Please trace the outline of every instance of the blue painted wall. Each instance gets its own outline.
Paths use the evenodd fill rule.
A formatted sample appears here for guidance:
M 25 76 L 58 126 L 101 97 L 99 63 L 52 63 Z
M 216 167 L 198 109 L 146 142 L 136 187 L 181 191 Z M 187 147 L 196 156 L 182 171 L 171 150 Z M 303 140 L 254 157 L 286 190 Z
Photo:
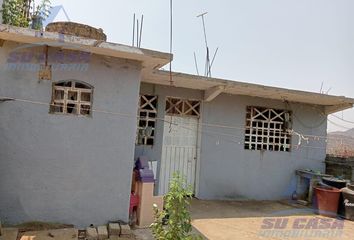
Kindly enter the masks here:
M 244 96 L 221 94 L 210 102 L 203 102 L 201 122 L 216 125 L 234 126 L 233 128 L 213 127 L 202 125 L 200 148 L 200 170 L 197 174 L 199 178 L 199 187 L 197 191 L 197 197 L 203 199 L 243 199 L 272 200 L 289 198 L 295 190 L 295 170 L 301 168 L 307 168 L 324 171 L 324 161 L 326 153 L 326 142 L 322 139 L 321 141 L 310 139 L 309 143 L 303 142 L 303 146 L 297 149 L 293 148 L 291 152 L 280 152 L 249 150 L 244 150 L 244 131 L 247 106 L 262 106 L 266 107 L 293 110 L 293 130 L 303 134 L 325 136 L 327 127 L 326 117 L 321 114 L 321 107 L 302 104 L 291 103 L 287 105 L 280 101 Z M 165 100 L 166 96 L 171 96 L 196 99 L 202 99 L 203 92 L 194 90 L 142 83 L 140 93 L 158 95 L 158 117 L 164 119 Z M 143 154 L 160 161 L 162 145 L 163 129 L 163 121 L 157 121 L 156 137 L 154 146 L 136 146 L 135 157 Z M 298 145 L 298 137 L 293 135 L 292 140 L 293 145 Z
M 63 70 L 53 71 L 53 81 L 38 81 L 38 71 L 11 71 L 6 68 L 6 60 L 15 47 L 19 47 L 19 44 L 8 42 L 0 49 L 0 96 L 5 96 L 36 101 L 49 104 L 51 100 L 52 82 L 70 79 L 74 79 L 86 82 L 94 87 L 93 108 L 98 110 L 126 114 L 132 117 L 96 112 L 90 117 L 49 114 L 49 107 L 45 105 L 27 103 L 15 101 L 0 103 L 0 219 L 8 224 L 34 220 L 67 223 L 83 226 L 91 224 L 103 224 L 110 220 L 128 220 L 130 189 L 134 155 L 134 145 L 136 133 L 136 116 L 141 70 L 140 64 L 112 58 L 105 58 L 94 55 L 90 56 L 88 69 L 84 71 L 71 71 Z M 50 48 L 50 56 L 57 54 L 59 50 Z

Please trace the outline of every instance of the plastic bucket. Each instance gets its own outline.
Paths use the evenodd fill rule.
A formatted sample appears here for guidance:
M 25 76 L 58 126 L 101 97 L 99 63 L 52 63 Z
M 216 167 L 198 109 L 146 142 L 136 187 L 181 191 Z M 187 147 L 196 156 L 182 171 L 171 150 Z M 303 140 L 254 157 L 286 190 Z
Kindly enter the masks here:
M 340 194 L 341 193 L 339 189 L 335 188 L 317 187 L 315 187 L 315 191 L 317 199 L 318 211 L 319 214 L 325 216 L 331 216 L 329 217 L 337 216 L 338 206 Z
M 354 221 L 354 191 L 348 188 L 344 188 L 340 191 L 342 191 L 343 199 L 344 199 L 343 201 L 345 208 L 345 217 L 346 219 Z
M 323 183 L 332 187 L 336 188 L 341 189 L 346 187 L 348 182 L 347 180 L 340 179 L 332 177 L 323 177 L 322 180 Z M 342 194 L 340 194 L 338 210 L 338 215 L 344 218 L 345 216 L 345 207 L 343 201 L 344 201 L 343 198 Z

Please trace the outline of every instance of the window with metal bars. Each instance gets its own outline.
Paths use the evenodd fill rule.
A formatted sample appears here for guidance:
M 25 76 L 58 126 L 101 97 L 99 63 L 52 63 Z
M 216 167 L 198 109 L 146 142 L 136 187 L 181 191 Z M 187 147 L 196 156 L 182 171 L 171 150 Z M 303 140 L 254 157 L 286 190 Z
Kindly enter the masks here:
M 70 80 L 68 81 L 61 81 L 53 84 L 52 91 L 52 98 L 50 108 L 50 113 L 66 114 L 73 115 L 77 115 L 92 116 L 92 107 L 93 87 L 87 84 L 80 81 Z
M 140 145 L 153 145 L 154 143 L 155 130 L 157 114 L 157 109 L 158 97 L 153 95 L 140 95 L 139 104 L 138 114 L 139 118 L 138 122 L 137 139 L 137 144 Z
M 291 149 L 291 135 L 288 130 L 291 128 L 291 112 L 286 110 L 282 110 L 262 107 L 258 107 L 248 106 L 246 113 L 246 119 L 245 140 L 244 145 L 245 149 L 254 150 L 261 150 L 280 151 L 289 152 Z

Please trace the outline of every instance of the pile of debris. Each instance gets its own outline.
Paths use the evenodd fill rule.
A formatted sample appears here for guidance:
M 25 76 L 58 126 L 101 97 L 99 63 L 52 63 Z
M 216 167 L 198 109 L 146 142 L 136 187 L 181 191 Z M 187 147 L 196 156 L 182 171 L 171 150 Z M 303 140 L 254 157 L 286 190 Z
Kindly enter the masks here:
M 66 240 L 70 239 L 75 240 L 136 240 L 135 236 L 129 225 L 120 222 L 114 223 L 109 223 L 107 227 L 106 225 L 96 227 L 92 226 L 92 225 L 84 230 L 79 230 L 74 228 L 50 229 L 40 229 L 30 228 L 22 229 L 21 227 L 11 228 L 7 228 L 1 227 L 1 221 L 0 224 L 0 240 L 34 240 L 32 239 L 41 240 Z

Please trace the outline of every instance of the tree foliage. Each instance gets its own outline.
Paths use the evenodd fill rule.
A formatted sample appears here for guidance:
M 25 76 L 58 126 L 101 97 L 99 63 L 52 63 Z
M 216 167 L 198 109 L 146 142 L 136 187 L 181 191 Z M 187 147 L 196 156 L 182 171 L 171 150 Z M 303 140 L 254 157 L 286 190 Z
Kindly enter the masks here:
M 42 0 L 36 7 L 33 0 L 4 0 L 1 12 L 4 24 L 8 24 L 14 26 L 23 27 L 27 27 L 31 24 L 34 29 L 40 30 L 42 27 L 42 22 L 49 16 L 51 7 L 51 0 Z
M 28 27 L 29 25 L 30 20 L 26 15 L 26 5 L 25 5 L 23 0 L 4 0 L 1 11 L 4 25 L 5 24 L 7 24 L 20 27 Z

